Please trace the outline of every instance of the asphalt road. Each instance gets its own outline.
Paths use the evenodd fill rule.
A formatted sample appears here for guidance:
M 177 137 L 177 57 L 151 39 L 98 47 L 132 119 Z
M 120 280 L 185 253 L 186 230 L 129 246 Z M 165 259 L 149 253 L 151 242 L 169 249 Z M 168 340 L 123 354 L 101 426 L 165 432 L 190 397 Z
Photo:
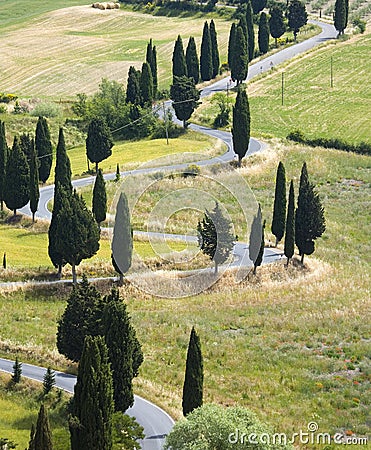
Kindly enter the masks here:
M 135 401 L 133 407 L 127 411 L 128 415 L 135 417 L 138 422 L 144 427 L 145 439 L 139 442 L 143 450 L 162 450 L 165 437 L 173 427 L 174 423 L 173 419 L 164 411 L 155 405 L 140 397 L 135 395 Z M 55 374 L 56 386 L 72 394 L 74 393 L 74 386 L 76 382 L 76 376 L 56 371 Z M 46 368 L 36 366 L 22 363 L 22 376 L 41 382 L 42 383 Z M 0 358 L 0 370 L 4 372 L 12 373 L 14 361 Z
M 135 395 L 135 404 L 127 413 L 136 417 L 138 421 L 145 429 L 146 439 L 141 443 L 144 450 L 158 450 L 162 448 L 164 436 L 171 430 L 174 422 L 166 413 L 155 405 Z M 275 66 L 304 52 L 327 40 L 335 38 L 337 34 L 333 26 L 323 23 L 312 21 L 322 27 L 322 33 L 303 42 L 282 50 L 250 66 L 248 77 L 250 79 L 259 74 L 271 70 Z M 210 129 L 192 124 L 190 127 L 195 130 L 223 140 L 226 144 L 228 149 L 226 153 L 220 157 L 198 162 L 197 164 L 202 166 L 219 162 L 227 162 L 234 159 L 230 133 Z M 37 219 L 50 219 L 50 213 L 47 208 L 47 204 L 53 196 L 54 185 L 41 188 L 39 210 L 36 214 Z M 232 87 L 229 76 L 203 89 L 202 98 L 218 91 L 223 91 Z M 73 387 L 76 379 L 72 375 L 56 372 L 57 386 L 69 392 L 73 392 Z M 46 369 L 33 366 L 23 363 L 23 375 L 37 380 L 42 381 Z M 246 244 L 238 243 L 234 250 L 238 262 L 244 264 L 251 263 L 248 257 Z M 94 182 L 94 176 L 73 181 L 73 187 L 85 186 Z M 263 144 L 251 138 L 248 155 L 260 150 Z M 12 362 L 0 358 L 0 370 L 12 372 Z M 270 260 L 282 256 L 273 251 L 268 250 L 264 260 Z M 186 164 L 166 168 L 162 167 L 160 171 L 186 168 Z M 28 206 L 19 211 L 24 214 L 31 215 Z M 158 168 L 141 170 L 146 173 L 158 171 Z M 113 179 L 116 174 L 107 174 L 105 179 Z M 129 173 L 124 171 L 123 176 Z

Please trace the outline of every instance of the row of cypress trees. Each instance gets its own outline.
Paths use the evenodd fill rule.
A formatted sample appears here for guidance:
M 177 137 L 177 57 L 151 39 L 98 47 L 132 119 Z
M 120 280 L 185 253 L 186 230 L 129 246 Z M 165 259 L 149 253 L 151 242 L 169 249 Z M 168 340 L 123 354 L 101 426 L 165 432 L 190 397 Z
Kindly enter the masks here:
M 184 51 L 182 39 L 180 35 L 176 39 L 173 52 L 172 65 L 173 80 L 177 77 L 187 76 L 192 79 L 196 85 L 200 80 L 204 81 L 208 81 L 217 76 L 219 72 L 220 64 L 216 27 L 214 21 L 210 20 L 210 26 L 206 20 L 204 24 L 200 52 L 200 59 L 198 56 L 194 37 L 190 36 L 185 53 Z
M 147 45 L 145 62 L 143 62 L 141 70 L 137 70 L 134 66 L 130 66 L 128 74 L 126 94 L 126 102 L 135 105 L 139 105 L 143 107 L 147 106 L 151 106 L 153 100 L 157 98 L 158 90 L 157 59 L 157 53 L 156 46 L 153 45 L 152 39 L 151 38 Z
M 308 175 L 307 166 L 304 161 L 301 171 L 297 204 L 297 208 L 295 210 L 295 198 L 293 181 L 291 179 L 289 192 L 288 203 L 286 201 L 286 177 L 284 165 L 280 162 L 277 169 L 273 215 L 271 230 L 276 239 L 276 246 L 285 235 L 284 246 L 284 253 L 287 258 L 287 265 L 293 256 L 295 244 L 298 248 L 302 264 L 305 256 L 313 253 L 315 248 L 314 241 L 324 233 L 326 228 L 323 206 L 313 183 L 310 182 Z
M 30 207 L 34 221 L 34 216 L 38 208 L 39 196 L 39 176 L 41 165 L 39 162 L 42 158 L 38 159 L 34 139 L 27 135 L 22 135 L 20 139 L 15 135 L 11 150 L 9 149 L 6 141 L 5 124 L 0 121 L 0 203 L 2 211 L 4 204 L 16 214 L 17 209 L 22 208 L 30 201 Z M 45 120 L 40 118 L 38 124 Z

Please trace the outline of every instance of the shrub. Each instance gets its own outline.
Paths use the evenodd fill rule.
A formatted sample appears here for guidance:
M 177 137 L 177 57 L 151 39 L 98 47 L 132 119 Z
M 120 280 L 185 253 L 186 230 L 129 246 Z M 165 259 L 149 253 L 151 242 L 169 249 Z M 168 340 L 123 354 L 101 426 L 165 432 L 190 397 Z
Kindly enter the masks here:
M 54 103 L 40 103 L 36 105 L 36 107 L 29 113 L 33 116 L 38 117 L 45 117 L 50 118 L 59 116 L 61 114 L 61 110 L 59 106 Z
M 0 103 L 9 103 L 13 101 L 17 100 L 18 97 L 16 95 L 12 94 L 10 94 L 0 93 Z
M 0 104 L 0 114 L 4 114 L 7 113 L 7 108 L 5 104 Z
M 329 148 L 366 155 L 371 155 L 371 144 L 367 142 L 361 142 L 357 144 L 353 144 L 342 140 L 337 138 L 312 138 L 314 139 L 306 138 L 305 136 L 300 130 L 296 130 L 288 134 L 287 139 L 296 142 L 302 143 L 309 146 L 314 147 L 320 147 Z
M 357 27 L 360 33 L 363 34 L 365 32 L 366 28 L 366 22 L 358 17 L 356 17 L 355 19 L 354 17 L 353 23 L 352 21 L 353 26 Z
M 201 170 L 199 166 L 195 164 L 190 164 L 183 172 L 183 174 L 182 174 L 184 178 L 191 177 L 195 177 L 200 174 Z

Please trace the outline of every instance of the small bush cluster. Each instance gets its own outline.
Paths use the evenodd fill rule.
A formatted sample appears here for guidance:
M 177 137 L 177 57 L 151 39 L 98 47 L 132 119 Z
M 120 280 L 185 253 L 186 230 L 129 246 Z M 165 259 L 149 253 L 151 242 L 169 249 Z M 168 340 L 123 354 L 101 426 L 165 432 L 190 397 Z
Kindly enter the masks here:
M 12 94 L 10 94 L 0 93 L 0 103 L 9 103 L 13 101 L 17 100 L 18 97 L 16 95 Z
M 45 117 L 50 118 L 59 116 L 61 114 L 61 110 L 59 106 L 54 103 L 40 103 L 35 106 L 35 107 L 30 113 L 31 116 L 38 117 Z
M 337 138 L 315 138 L 311 139 L 306 137 L 300 130 L 296 130 L 288 134 L 287 139 L 296 142 L 302 143 L 309 146 L 314 147 L 318 147 L 331 148 L 349 152 L 353 152 L 359 154 L 371 156 L 371 144 L 366 142 L 361 142 L 357 144 L 353 144 L 342 140 Z

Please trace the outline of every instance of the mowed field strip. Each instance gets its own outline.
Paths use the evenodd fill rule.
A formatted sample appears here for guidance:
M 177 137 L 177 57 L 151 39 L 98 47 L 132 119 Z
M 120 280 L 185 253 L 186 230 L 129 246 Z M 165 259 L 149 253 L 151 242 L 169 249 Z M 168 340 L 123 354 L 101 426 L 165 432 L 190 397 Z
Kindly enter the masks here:
M 168 87 L 171 80 L 171 64 L 173 45 L 178 34 L 182 35 L 185 47 L 189 36 L 194 36 L 199 49 L 204 19 L 188 19 L 159 17 L 121 10 L 111 10 L 101 11 L 88 5 L 64 8 L 44 14 L 27 22 L 22 27 L 15 25 L 8 28 L 4 27 L 1 38 L 0 67 L 1 91 L 14 93 L 23 97 L 41 97 L 62 98 L 71 97 L 80 92 L 91 93 L 97 90 L 98 85 L 102 78 L 114 79 L 121 82 L 126 82 L 129 66 L 133 65 L 139 68 L 145 58 L 146 44 L 151 37 L 158 50 L 159 82 L 160 88 Z M 222 62 L 225 60 L 230 22 L 223 20 L 215 19 Z

